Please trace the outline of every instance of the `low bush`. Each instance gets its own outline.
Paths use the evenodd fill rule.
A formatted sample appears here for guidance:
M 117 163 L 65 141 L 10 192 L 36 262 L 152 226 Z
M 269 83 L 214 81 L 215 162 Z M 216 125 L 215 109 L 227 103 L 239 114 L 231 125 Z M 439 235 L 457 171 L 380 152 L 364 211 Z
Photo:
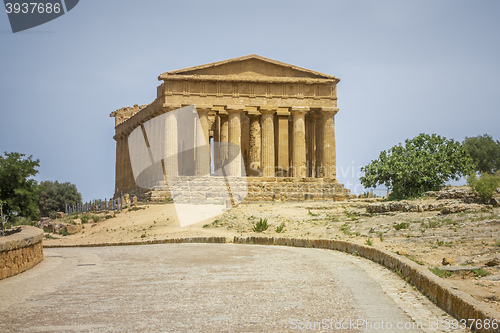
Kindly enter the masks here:
M 269 227 L 267 218 L 265 219 L 260 218 L 260 219 L 253 227 L 253 231 L 256 232 L 262 232 L 268 229 L 268 227 Z
M 472 271 L 475 275 L 477 277 L 483 277 L 491 274 L 491 273 L 483 268 L 478 268 L 480 269 L 473 269 Z
M 433 268 L 429 268 L 430 271 L 439 277 L 450 277 L 452 274 L 452 272 L 440 269 L 441 268 L 435 267 Z
M 411 225 L 407 222 L 402 222 L 398 224 L 393 225 L 395 226 L 393 227 L 397 230 L 406 229 Z
M 475 175 L 471 175 L 467 180 L 469 185 L 481 198 L 486 199 L 491 199 L 495 191 L 500 185 L 500 178 L 498 174 L 492 175 L 487 173 L 483 173 L 479 179 Z

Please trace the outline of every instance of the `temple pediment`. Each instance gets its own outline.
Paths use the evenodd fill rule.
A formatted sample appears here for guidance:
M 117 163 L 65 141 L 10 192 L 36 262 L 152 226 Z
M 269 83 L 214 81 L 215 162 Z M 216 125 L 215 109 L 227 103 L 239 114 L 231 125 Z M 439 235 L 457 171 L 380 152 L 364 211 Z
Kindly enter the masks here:
M 246 56 L 198 66 L 177 70 L 167 72 L 160 75 L 158 80 L 165 80 L 169 78 L 192 77 L 196 77 L 200 79 L 221 78 L 220 77 L 250 79 L 283 78 L 323 79 L 339 81 L 333 76 L 310 70 L 277 61 L 253 54 Z

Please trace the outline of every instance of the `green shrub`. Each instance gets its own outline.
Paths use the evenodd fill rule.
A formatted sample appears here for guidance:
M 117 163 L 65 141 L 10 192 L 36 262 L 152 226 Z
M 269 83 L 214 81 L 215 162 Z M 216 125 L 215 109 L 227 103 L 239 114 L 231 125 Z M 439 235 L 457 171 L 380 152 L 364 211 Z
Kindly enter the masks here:
M 450 277 L 452 274 L 452 272 L 440 269 L 441 268 L 435 267 L 433 268 L 429 268 L 430 271 L 439 277 Z
M 421 223 L 421 227 L 424 228 L 436 228 L 440 226 L 440 222 L 436 220 L 431 220 L 426 223 L 422 221 Z
M 48 215 L 50 219 L 55 220 L 57 217 L 57 212 L 53 211 L 50 211 Z
M 365 244 L 369 246 L 373 246 L 373 242 L 371 238 L 368 238 L 365 242 Z
M 340 227 L 340 232 L 341 230 L 344 234 L 348 235 L 351 234 L 350 228 L 351 228 L 349 224 L 345 223 Z
M 65 229 L 61 229 L 59 232 L 60 235 L 64 236 L 68 236 L 69 234 L 67 230 Z
M 407 222 L 402 222 L 398 224 L 393 225 L 395 226 L 393 227 L 397 230 L 406 229 L 411 225 Z
M 335 216 L 330 216 L 331 223 L 332 222 L 339 222 L 339 217 Z
M 352 211 L 345 210 L 344 213 L 346 216 L 346 217 L 351 219 L 352 220 L 356 220 L 357 218 L 354 212 Z
M 88 223 L 90 219 L 90 216 L 86 215 L 84 215 L 80 218 L 82 223 L 83 224 Z
M 478 268 L 480 269 L 473 269 L 472 271 L 475 275 L 477 277 L 483 277 L 491 274 L 491 273 L 483 268 Z
M 92 218 L 93 222 L 96 223 L 100 220 L 100 216 L 96 215 L 93 215 Z
M 309 210 L 308 209 L 308 214 L 311 216 L 317 216 L 320 214 L 316 213 L 313 213 Z
M 486 173 L 483 173 L 479 179 L 475 175 L 471 175 L 467 180 L 469 185 L 481 198 L 486 199 L 490 199 L 493 195 L 496 189 L 496 188 L 500 186 L 500 177 Z
M 267 218 L 265 219 L 260 218 L 259 222 L 258 222 L 254 225 L 253 230 L 255 232 L 262 232 L 268 229 L 269 225 L 268 226 Z
M 13 221 L 12 226 L 26 225 L 33 226 L 37 226 L 37 222 L 36 221 L 32 221 L 31 217 L 26 217 L 18 216 L 14 218 L 13 217 Z
M 276 229 L 276 233 L 281 233 L 283 232 L 285 227 L 285 223 L 283 221 Z

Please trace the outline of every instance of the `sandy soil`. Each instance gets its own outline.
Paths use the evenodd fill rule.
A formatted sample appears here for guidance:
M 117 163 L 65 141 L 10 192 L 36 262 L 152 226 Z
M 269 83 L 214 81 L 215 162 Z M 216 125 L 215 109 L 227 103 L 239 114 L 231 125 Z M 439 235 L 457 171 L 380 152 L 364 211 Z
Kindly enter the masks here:
M 173 204 L 146 204 L 125 210 L 106 220 L 103 213 L 98 223 L 88 223 L 83 225 L 83 232 L 68 236 L 50 234 L 43 242 L 48 245 L 112 243 L 196 236 L 224 236 L 230 239 L 237 235 L 248 236 L 252 235 L 317 238 L 343 239 L 392 251 L 405 255 L 416 262 L 431 268 L 442 266 L 443 258 L 448 258 L 454 266 L 480 266 L 495 258 L 500 259 L 500 208 L 489 209 L 481 213 L 460 213 L 441 215 L 437 212 L 410 213 L 400 212 L 377 214 L 366 214 L 366 205 L 378 199 L 358 199 L 347 202 L 283 202 L 245 203 L 214 218 L 186 227 L 180 227 Z M 482 271 L 455 271 L 447 280 L 493 309 L 500 312 L 500 267 L 485 267 Z M 270 228 L 263 232 L 255 232 L 251 229 L 261 219 L 267 219 Z M 276 228 L 284 223 L 284 230 L 278 234 Z M 481 277 L 485 271 L 490 275 Z M 395 225 L 402 226 L 398 231 Z M 65 221 L 72 220 L 66 216 Z

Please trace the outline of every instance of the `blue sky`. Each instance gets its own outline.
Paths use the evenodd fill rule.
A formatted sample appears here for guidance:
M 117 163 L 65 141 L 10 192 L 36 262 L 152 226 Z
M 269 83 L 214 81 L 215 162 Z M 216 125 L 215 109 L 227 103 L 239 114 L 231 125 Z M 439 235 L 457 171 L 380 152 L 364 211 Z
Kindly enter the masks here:
M 358 178 L 358 168 L 378 157 L 379 152 L 420 133 L 434 133 L 457 140 L 487 133 L 500 141 L 500 0 L 387 1 L 381 0 L 241 1 L 81 0 L 73 10 L 57 19 L 24 32 L 12 34 L 6 13 L 0 13 L 0 152 L 14 151 L 40 158 L 39 180 L 69 181 L 77 185 L 85 200 L 111 197 L 114 191 L 114 169 L 115 161 L 114 120 L 108 114 L 121 107 L 149 103 L 155 98 L 158 75 L 164 72 L 255 53 L 266 57 L 339 77 L 338 100 L 340 111 L 336 117 L 337 159 L 339 182 L 346 184 L 355 192 L 362 191 Z

